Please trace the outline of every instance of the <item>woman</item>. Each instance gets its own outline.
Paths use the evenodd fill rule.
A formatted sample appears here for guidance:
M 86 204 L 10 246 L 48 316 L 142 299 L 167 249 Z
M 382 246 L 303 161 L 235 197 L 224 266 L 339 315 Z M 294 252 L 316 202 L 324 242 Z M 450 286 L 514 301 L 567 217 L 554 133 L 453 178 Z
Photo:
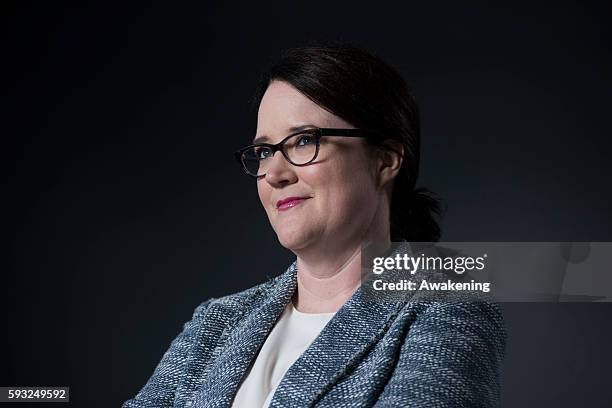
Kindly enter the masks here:
M 163 357 L 146 386 L 123 407 L 308 407 L 432 406 L 475 407 L 496 406 L 499 402 L 499 372 L 506 340 L 499 308 L 490 302 L 453 303 L 410 299 L 376 304 L 366 301 L 361 285 L 361 248 L 366 244 L 396 241 L 438 241 L 440 232 L 433 214 L 439 213 L 438 202 L 424 189 L 414 190 L 419 166 L 419 120 L 417 107 L 400 75 L 381 60 L 355 47 L 339 44 L 325 44 L 292 49 L 264 75 L 255 102 L 258 107 L 257 133 L 253 143 L 235 154 L 246 173 L 256 181 L 259 197 L 281 245 L 295 253 L 297 259 L 282 275 L 245 291 L 202 303 Z

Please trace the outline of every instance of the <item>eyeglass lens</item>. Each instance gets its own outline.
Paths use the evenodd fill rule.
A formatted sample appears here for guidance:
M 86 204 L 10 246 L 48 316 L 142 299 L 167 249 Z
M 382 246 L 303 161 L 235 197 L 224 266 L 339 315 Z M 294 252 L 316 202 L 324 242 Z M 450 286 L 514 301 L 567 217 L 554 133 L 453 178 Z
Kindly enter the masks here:
M 292 164 L 297 165 L 303 165 L 308 163 L 314 159 L 317 153 L 317 137 L 311 134 L 299 134 L 288 138 L 282 146 L 283 152 Z M 271 164 L 273 156 L 273 149 L 268 146 L 255 146 L 243 152 L 242 157 L 242 161 L 245 168 L 250 174 L 260 176 L 265 175 Z

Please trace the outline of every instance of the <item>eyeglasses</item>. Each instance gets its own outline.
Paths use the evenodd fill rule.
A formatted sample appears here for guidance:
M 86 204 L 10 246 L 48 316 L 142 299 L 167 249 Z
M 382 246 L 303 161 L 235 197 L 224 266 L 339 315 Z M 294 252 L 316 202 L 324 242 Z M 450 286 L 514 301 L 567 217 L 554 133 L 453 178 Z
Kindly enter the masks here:
M 265 176 L 271 164 L 273 156 L 277 151 L 281 151 L 286 160 L 293 165 L 298 166 L 304 166 L 311 163 L 317 158 L 320 148 L 320 139 L 325 136 L 360 137 L 364 137 L 372 139 L 378 139 L 377 134 L 371 131 L 360 129 L 322 128 L 313 128 L 299 131 L 288 136 L 277 144 L 261 143 L 253 144 L 239 150 L 234 153 L 237 160 L 243 168 L 245 173 L 253 177 L 260 178 Z

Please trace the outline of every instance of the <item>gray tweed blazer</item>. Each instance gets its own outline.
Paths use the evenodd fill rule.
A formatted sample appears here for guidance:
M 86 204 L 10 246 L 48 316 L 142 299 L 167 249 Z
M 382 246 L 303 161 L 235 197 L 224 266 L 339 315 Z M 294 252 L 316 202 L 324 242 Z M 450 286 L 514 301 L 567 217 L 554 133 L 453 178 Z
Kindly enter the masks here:
M 274 394 L 270 407 L 494 407 L 499 405 L 501 368 L 506 337 L 500 307 L 492 301 L 453 301 L 408 295 L 400 301 L 371 303 L 360 287 L 330 321 L 310 346 L 289 369 Z M 276 321 L 291 298 L 296 287 L 296 265 L 295 261 L 284 273 L 264 283 L 236 294 L 207 300 L 196 308 L 192 318 L 172 343 L 147 383 L 134 398 L 124 403 L 123 408 L 149 407 L 230 407 L 242 379 Z

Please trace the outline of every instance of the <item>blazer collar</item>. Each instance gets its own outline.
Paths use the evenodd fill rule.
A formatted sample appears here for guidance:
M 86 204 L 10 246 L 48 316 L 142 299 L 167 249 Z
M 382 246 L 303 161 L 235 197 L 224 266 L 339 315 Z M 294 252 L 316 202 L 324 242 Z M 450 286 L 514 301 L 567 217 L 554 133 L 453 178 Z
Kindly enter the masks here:
M 352 361 L 358 360 L 374 344 L 383 336 L 407 300 L 388 302 L 375 301 L 367 297 L 361 286 L 338 311 L 308 348 L 289 369 L 276 390 L 271 406 L 308 406 L 321 397 L 350 366 Z M 199 391 L 194 405 L 199 407 L 218 406 L 229 406 L 242 379 L 270 331 L 291 299 L 297 284 L 297 265 L 295 260 L 284 273 L 263 286 L 260 290 L 262 302 L 254 302 L 253 308 L 245 312 L 245 318 L 241 320 L 230 334 L 218 358 L 214 361 L 205 381 Z M 409 251 L 407 244 L 398 247 L 391 256 L 400 251 Z

